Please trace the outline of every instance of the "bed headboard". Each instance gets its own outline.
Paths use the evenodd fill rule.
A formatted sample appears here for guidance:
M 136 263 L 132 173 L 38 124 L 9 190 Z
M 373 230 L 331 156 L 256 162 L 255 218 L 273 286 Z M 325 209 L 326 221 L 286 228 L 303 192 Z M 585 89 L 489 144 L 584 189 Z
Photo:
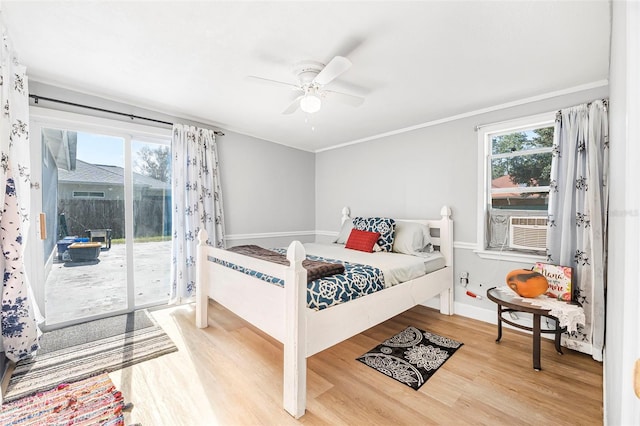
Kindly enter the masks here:
M 451 218 L 451 209 L 447 206 L 442 206 L 440 213 L 441 217 L 438 219 L 394 219 L 397 221 L 414 222 L 424 224 L 429 226 L 432 241 L 436 249 L 444 255 L 447 266 L 453 266 L 453 222 Z M 346 221 L 350 219 L 350 210 L 347 206 L 342 209 L 342 225 Z

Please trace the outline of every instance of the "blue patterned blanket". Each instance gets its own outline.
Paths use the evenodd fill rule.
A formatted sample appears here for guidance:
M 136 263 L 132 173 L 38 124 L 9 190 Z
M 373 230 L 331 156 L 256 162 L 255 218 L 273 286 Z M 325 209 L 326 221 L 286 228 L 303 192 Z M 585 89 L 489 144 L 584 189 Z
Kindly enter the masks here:
M 332 263 L 339 263 L 344 265 L 345 270 L 343 274 L 337 274 L 314 280 L 308 283 L 307 304 L 308 308 L 319 310 L 355 299 L 364 295 L 384 289 L 384 277 L 381 270 L 372 266 L 352 263 L 334 259 L 327 259 L 319 256 L 307 255 L 306 259 Z M 275 277 L 209 256 L 208 260 L 222 265 L 275 285 L 284 286 L 284 281 Z M 270 250 L 286 255 L 286 249 L 279 248 Z

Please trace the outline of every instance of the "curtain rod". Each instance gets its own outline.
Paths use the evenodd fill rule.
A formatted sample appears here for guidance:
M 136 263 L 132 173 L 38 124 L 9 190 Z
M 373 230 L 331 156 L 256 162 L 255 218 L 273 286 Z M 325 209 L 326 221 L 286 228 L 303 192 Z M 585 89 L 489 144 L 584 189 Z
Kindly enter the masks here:
M 77 107 L 103 112 L 124 116 L 128 117 L 132 119 L 139 119 L 168 125 L 173 126 L 174 123 L 155 119 L 111 110 L 90 106 L 71 102 L 52 98 L 45 97 L 33 94 L 29 94 L 30 98 L 34 99 L 34 103 L 37 104 L 40 100 L 52 102 Z M 223 136 L 225 135 L 222 131 L 215 130 L 214 133 L 217 136 Z

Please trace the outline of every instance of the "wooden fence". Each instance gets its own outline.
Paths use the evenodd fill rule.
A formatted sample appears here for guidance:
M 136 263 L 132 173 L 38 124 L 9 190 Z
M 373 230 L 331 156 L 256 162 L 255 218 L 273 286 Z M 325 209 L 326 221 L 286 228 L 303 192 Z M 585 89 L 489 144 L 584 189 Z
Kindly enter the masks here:
M 124 200 L 95 200 L 59 199 L 58 204 L 58 215 L 64 214 L 67 230 L 67 235 L 73 235 L 84 236 L 87 229 L 112 229 L 112 239 L 125 238 Z M 171 217 L 168 200 L 161 197 L 146 197 L 139 200 L 134 200 L 134 237 L 148 237 L 170 235 L 171 229 Z M 60 221 L 58 223 L 58 238 L 63 237 Z

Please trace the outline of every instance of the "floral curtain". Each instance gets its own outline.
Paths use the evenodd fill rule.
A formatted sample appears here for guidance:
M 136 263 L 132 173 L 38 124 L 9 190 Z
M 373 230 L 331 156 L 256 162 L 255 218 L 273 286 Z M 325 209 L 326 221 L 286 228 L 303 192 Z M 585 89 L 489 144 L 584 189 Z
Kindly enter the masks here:
M 35 302 L 24 269 L 24 245 L 29 228 L 30 180 L 28 93 L 26 69 L 16 60 L 3 24 L 0 19 L 2 42 L 0 49 L 0 97 L 2 112 L 0 120 L 0 203 L 2 207 L 0 214 L 0 243 L 2 251 L 0 258 L 0 268 L 3 272 L 2 306 L 1 313 L 2 345 L 6 355 L 11 361 L 18 361 L 32 355 L 38 348 L 39 331 L 36 323 Z
M 181 124 L 174 124 L 172 142 L 172 194 L 173 202 L 172 217 L 173 231 L 171 275 L 172 281 L 170 303 L 180 303 L 195 297 L 195 288 L 197 235 L 201 228 L 208 232 L 207 244 L 224 248 L 224 226 L 222 197 L 217 149 L 214 131 Z
M 609 150 L 607 100 L 600 100 L 559 111 L 556 118 L 554 149 L 554 159 L 552 163 L 548 239 L 548 262 L 574 268 L 573 295 L 585 310 L 586 324 L 570 334 L 565 343 L 567 347 L 591 354 L 594 359 L 601 361 L 604 342 L 607 251 L 608 169 Z

